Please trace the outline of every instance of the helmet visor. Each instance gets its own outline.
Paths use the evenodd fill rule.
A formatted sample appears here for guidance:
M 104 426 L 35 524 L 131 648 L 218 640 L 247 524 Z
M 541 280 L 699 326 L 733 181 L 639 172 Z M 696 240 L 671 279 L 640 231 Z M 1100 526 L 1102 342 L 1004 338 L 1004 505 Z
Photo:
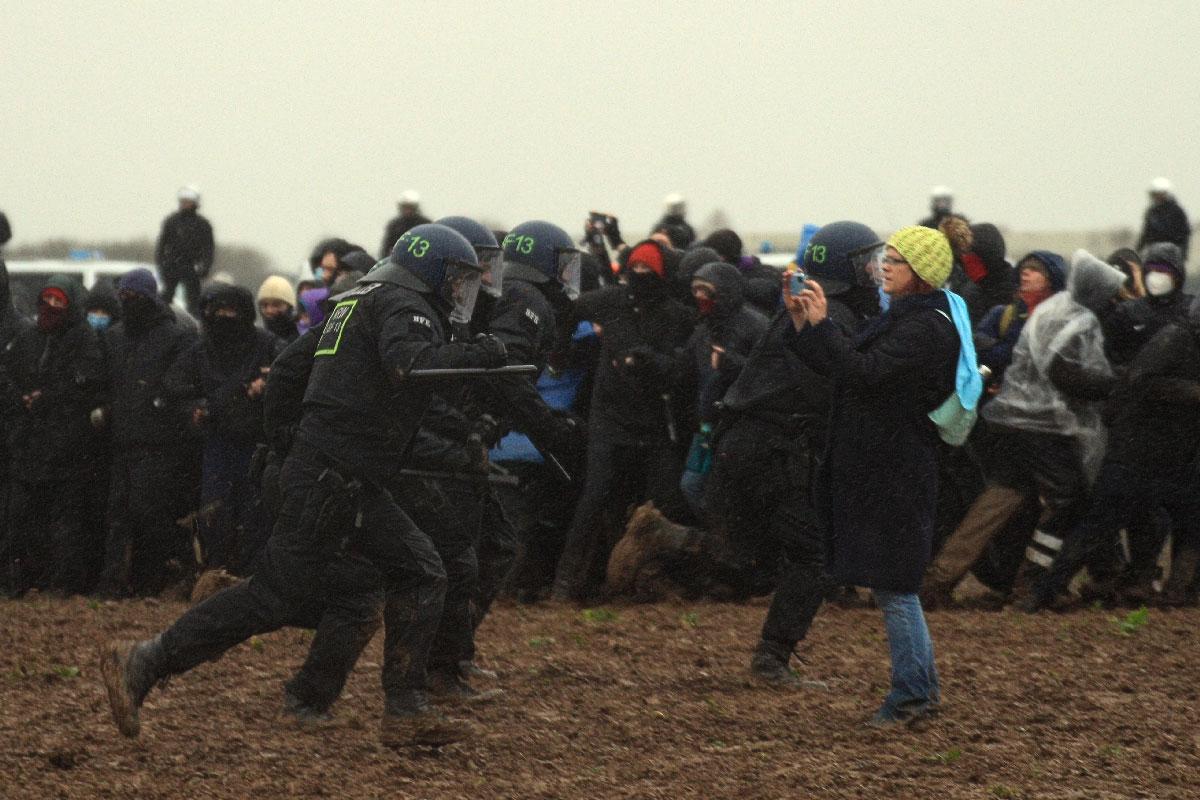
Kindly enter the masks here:
M 477 265 L 459 261 L 447 260 L 446 265 L 446 273 L 440 290 L 442 298 L 452 307 L 450 318 L 451 322 L 463 324 L 469 323 L 480 288 L 483 273 Z
M 560 249 L 556 251 L 556 276 L 568 298 L 573 300 L 579 297 L 581 288 L 582 252 L 576 249 Z
M 877 242 L 850 252 L 847 257 L 855 278 L 856 286 L 876 288 L 882 284 L 881 263 L 885 247 L 883 243 Z
M 499 297 L 503 290 L 503 274 L 504 270 L 501 247 L 477 246 L 476 251 L 482 273 L 481 280 L 481 290 L 494 297 Z

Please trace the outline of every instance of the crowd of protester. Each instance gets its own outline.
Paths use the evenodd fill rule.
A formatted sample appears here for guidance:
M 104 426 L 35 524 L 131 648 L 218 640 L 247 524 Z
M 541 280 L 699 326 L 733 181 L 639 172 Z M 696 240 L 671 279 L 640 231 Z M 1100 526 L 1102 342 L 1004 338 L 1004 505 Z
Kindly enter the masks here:
M 9 597 L 37 591 L 124 598 L 189 585 L 202 570 L 254 575 L 287 493 L 285 461 L 301 416 L 327 407 L 304 386 L 315 348 L 336 348 L 354 305 L 343 303 L 420 242 L 411 232 L 448 227 L 462 234 L 489 268 L 473 314 L 447 316 L 455 342 L 500 337 L 510 365 L 535 364 L 539 375 L 488 384 L 501 409 L 442 390 L 399 465 L 404 474 L 391 491 L 400 507 L 432 536 L 449 576 L 473 586 L 455 630 L 474 626 L 494 596 L 586 602 L 618 595 L 647 601 L 671 595 L 736 599 L 775 593 L 752 663 L 754 674 L 776 683 L 796 682 L 787 664 L 822 602 L 847 602 L 866 586 L 884 613 L 893 647 L 894 691 L 880 713 L 886 718 L 920 715 L 938 703 L 937 677 L 921 607 L 952 605 L 968 573 L 999 603 L 1034 612 L 1081 602 L 1194 604 L 1200 563 L 1200 303 L 1184 292 L 1190 226 L 1167 181 L 1157 178 L 1137 247 L 1099 257 L 1037 250 L 1010 260 L 998 226 L 958 214 L 945 186 L 932 192 L 930 217 L 883 238 L 860 221 L 835 221 L 814 232 L 784 271 L 761 263 L 728 228 L 697 237 L 680 196 L 671 196 L 647 240 L 627 244 L 615 215 L 592 212 L 578 242 L 546 222 L 495 232 L 459 216 L 429 226 L 415 193 L 405 193 L 376 258 L 342 238 L 323 239 L 310 255 L 311 281 L 269 276 L 256 290 L 207 279 L 216 245 L 194 189 L 185 187 L 159 238 L 156 273 L 140 268 L 88 291 L 65 275 L 45 282 L 33 321 L 14 311 L 0 261 L 0 422 L 3 426 L 4 529 L 0 534 L 0 586 Z M 199 329 L 169 305 L 180 285 Z M 473 640 L 446 650 L 472 669 Z

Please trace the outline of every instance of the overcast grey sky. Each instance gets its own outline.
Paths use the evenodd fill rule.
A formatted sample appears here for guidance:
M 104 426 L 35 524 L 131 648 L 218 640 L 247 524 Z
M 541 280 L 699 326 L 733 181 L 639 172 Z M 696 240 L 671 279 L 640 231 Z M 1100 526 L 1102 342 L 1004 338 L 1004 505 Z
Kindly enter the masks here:
M 281 267 L 291 267 L 324 234 L 341 234 L 374 250 L 401 190 L 416 188 L 428 213 L 478 215 L 510 225 L 532 217 L 551 219 L 576 234 L 589 207 L 614 211 L 630 231 L 646 229 L 668 191 L 683 191 L 698 222 L 719 205 L 744 230 L 793 230 L 804 222 L 856 217 L 886 231 L 922 214 L 929 185 L 950 184 L 968 215 L 1025 230 L 1138 225 L 1150 177 L 1170 176 L 1186 209 L 1200 212 L 1200 159 L 1195 145 L 1200 114 L 1200 2 L 764 2 L 738 3 L 510 2 L 482 11 L 479 3 L 257 2 L 57 2 L 6 1 L 0 84 L 0 208 L 10 214 L 18 243 L 61 235 L 97 239 L 154 236 L 182 183 L 199 184 L 218 238 L 260 246 Z

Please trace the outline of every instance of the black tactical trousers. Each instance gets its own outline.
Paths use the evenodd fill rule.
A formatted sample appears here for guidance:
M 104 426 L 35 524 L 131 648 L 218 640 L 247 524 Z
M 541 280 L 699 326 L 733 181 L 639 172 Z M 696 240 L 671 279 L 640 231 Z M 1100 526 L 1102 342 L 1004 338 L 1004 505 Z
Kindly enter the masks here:
M 86 591 L 88 577 L 95 574 L 95 564 L 100 558 L 99 544 L 84 523 L 87 487 L 79 477 L 59 482 L 28 483 L 16 477 L 9 482 L 7 504 L 7 536 L 0 545 L 0 563 L 6 571 L 8 593 L 20 594 L 31 588 L 46 589 L 72 594 Z
M 788 651 L 805 637 L 815 615 L 832 585 L 824 570 L 825 544 L 823 529 L 811 502 L 810 483 L 814 467 L 813 452 L 803 435 L 784 431 L 770 422 L 742 416 L 732 422 L 716 441 L 713 469 L 706 494 L 713 529 L 724 533 L 733 549 L 749 567 L 743 579 L 748 593 L 761 593 L 777 578 L 776 590 L 762 630 L 762 638 L 784 645 Z
M 589 432 L 585 481 L 556 571 L 552 596 L 561 600 L 582 600 L 597 593 L 603 581 L 609 555 L 623 528 L 625 512 L 631 507 L 650 499 L 667 517 L 679 515 L 685 507 L 679 485 L 682 463 L 677 447 L 667 439 L 632 442 L 618 438 L 624 434 L 612 431 L 602 425 L 594 425 Z
M 430 651 L 429 670 L 450 674 L 457 674 L 459 664 L 473 648 L 474 617 L 472 607 L 478 590 L 480 569 L 477 548 L 486 487 L 481 481 L 477 482 L 409 477 L 402 477 L 397 483 L 397 495 L 420 528 L 428 533 L 443 562 L 447 577 L 446 594 L 440 621 Z
M 317 524 L 323 510 L 336 492 L 318 479 L 330 463 L 320 452 L 298 440 L 280 474 L 285 494 L 282 510 L 252 578 L 217 593 L 184 614 L 162 636 L 165 675 L 179 673 L 212 659 L 249 637 L 302 621 L 316 600 L 324 606 L 307 661 L 287 688 L 302 702 L 322 710 L 335 700 L 356 660 L 378 626 L 379 600 L 382 595 L 385 634 L 382 682 L 387 699 L 397 707 L 415 706 L 424 687 L 427 656 L 441 614 L 447 575 L 430 540 L 399 507 L 388 492 L 368 484 L 357 501 L 362 526 L 355 528 L 352 513 L 345 525 Z
M 189 532 L 176 522 L 195 506 L 192 478 L 195 467 L 187 462 L 192 452 L 187 446 L 172 447 L 135 447 L 119 450 L 113 455 L 108 503 L 108 529 L 99 591 L 114 595 L 123 595 L 129 592 L 156 594 L 195 562 Z

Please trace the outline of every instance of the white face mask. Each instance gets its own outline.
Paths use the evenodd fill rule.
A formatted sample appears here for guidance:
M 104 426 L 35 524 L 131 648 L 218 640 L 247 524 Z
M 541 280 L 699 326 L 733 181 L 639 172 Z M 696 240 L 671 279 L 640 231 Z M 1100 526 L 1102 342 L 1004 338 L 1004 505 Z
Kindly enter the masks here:
M 1148 271 L 1145 276 L 1144 281 L 1148 294 L 1152 296 L 1164 296 L 1171 293 L 1175 287 L 1174 279 L 1167 273 L 1156 271 Z

